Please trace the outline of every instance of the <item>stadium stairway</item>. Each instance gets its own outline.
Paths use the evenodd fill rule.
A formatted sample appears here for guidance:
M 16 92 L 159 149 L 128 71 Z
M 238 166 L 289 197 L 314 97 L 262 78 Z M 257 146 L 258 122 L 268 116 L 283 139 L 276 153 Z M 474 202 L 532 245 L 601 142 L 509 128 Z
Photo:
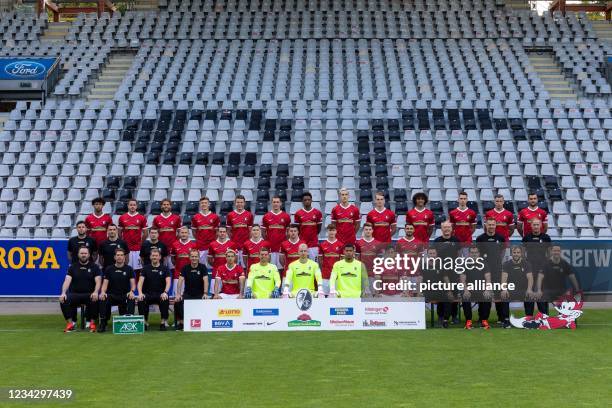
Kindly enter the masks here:
M 551 98 L 562 99 L 576 99 L 576 94 L 570 84 L 561 72 L 561 68 L 552 57 L 549 53 L 529 53 L 528 56 L 530 61 L 541 80 L 545 88 L 548 92 Z
M 598 38 L 603 41 L 610 43 L 612 42 L 612 24 L 610 21 L 602 20 L 595 20 L 591 22 L 593 28 L 597 34 Z
M 506 0 L 505 3 L 506 7 L 517 10 L 530 10 L 530 8 L 529 4 L 527 0 Z
M 107 63 L 102 70 L 99 76 L 94 82 L 90 92 L 87 96 L 87 100 L 106 100 L 113 99 L 115 93 L 121 84 L 125 75 L 132 65 L 135 58 L 135 54 L 126 52 L 118 52 L 111 54 Z
M 42 41 L 61 42 L 65 40 L 65 38 L 69 31 L 71 26 L 71 22 L 67 21 L 62 21 L 58 22 L 48 22 L 47 28 L 41 38 Z
M 0 115 L 0 130 L 1 132 L 4 128 L 5 122 L 9 120 L 10 114 L 10 113 L 1 112 Z
M 157 0 L 135 0 L 131 6 L 131 10 L 136 11 L 145 11 L 158 10 L 159 6 L 159 1 Z

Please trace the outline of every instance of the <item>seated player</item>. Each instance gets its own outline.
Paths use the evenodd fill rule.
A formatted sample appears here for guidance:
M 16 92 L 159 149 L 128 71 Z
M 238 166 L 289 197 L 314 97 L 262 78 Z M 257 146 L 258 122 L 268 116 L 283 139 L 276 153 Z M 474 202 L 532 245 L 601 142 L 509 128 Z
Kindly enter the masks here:
M 280 297 L 281 278 L 278 269 L 274 264 L 270 263 L 270 252 L 268 248 L 262 248 L 260 251 L 260 262 L 251 266 L 249 272 L 244 297 L 248 299 L 255 298 L 259 299 L 274 298 Z
M 309 258 L 309 249 L 307 244 L 301 244 L 298 249 L 299 256 L 298 260 L 290 264 L 286 274 L 283 293 L 283 297 L 295 297 L 298 291 L 302 289 L 308 289 L 314 296 L 315 292 L 315 280 L 318 287 L 318 293 L 319 297 L 325 297 L 323 289 L 321 272 L 318 264 Z
M 76 309 L 82 304 L 86 304 L 86 314 L 89 325 L 90 332 L 96 332 L 95 318 L 97 320 L 98 310 L 98 294 L 102 280 L 102 275 L 98 265 L 91 260 L 89 247 L 80 247 L 77 253 L 78 261 L 71 264 L 68 270 L 62 286 L 62 291 L 59 298 L 61 309 L 67 323 L 64 332 L 70 332 L 75 330 L 76 319 L 72 318 L 76 315 Z
M 394 260 L 391 267 L 383 266 L 382 273 L 376 275 L 375 279 L 379 281 L 378 283 L 372 285 L 375 291 L 375 296 L 396 297 L 402 296 L 407 298 L 409 295 L 409 290 L 401 290 L 396 287 L 402 281 L 407 281 L 406 272 L 398 268 Z M 395 260 L 396 256 L 395 248 L 391 245 L 388 245 L 384 253 L 384 258 Z
M 167 267 L 161 263 L 162 258 L 161 253 L 158 249 L 151 249 L 150 264 L 144 266 L 139 278 L 138 285 L 138 308 L 139 314 L 143 315 L 145 320 L 145 329 L 148 329 L 149 306 L 155 304 L 159 306 L 161 316 L 160 331 L 166 330 L 169 313 L 169 293 L 171 282 L 171 276 Z
M 110 318 L 112 306 L 118 306 L 120 315 L 134 314 L 135 302 L 135 296 L 134 292 L 136 288 L 134 271 L 126 262 L 127 251 L 118 247 L 115 252 L 115 264 L 107 267 L 104 272 L 104 278 L 100 295 L 100 325 L 99 332 L 105 332 L 108 320 Z
M 243 298 L 245 278 L 244 268 L 237 264 L 237 252 L 232 249 L 228 249 L 225 254 L 226 264 L 218 267 L 214 275 L 214 299 L 221 299 L 226 298 L 230 299 Z
M 344 258 L 334 264 L 330 279 L 330 297 L 357 298 L 370 295 L 368 277 L 367 272 L 363 263 L 355 259 L 355 244 L 344 244 Z
M 184 299 L 208 299 L 209 272 L 204 264 L 200 262 L 200 254 L 198 248 L 193 248 L 189 254 L 190 263 L 184 266 L 180 275 L 175 293 L 175 301 L 174 305 L 175 323 L 176 330 L 183 330 L 184 308 Z

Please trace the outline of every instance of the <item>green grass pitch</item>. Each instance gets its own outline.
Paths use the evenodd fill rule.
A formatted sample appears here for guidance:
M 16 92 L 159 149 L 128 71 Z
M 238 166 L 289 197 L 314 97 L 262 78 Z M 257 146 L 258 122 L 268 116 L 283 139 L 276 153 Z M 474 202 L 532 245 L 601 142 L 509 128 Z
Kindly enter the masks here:
M 83 332 L 64 334 L 60 316 L 0 316 L 0 388 L 73 388 L 75 398 L 69 402 L 10 403 L 5 399 L 0 401 L 0 406 L 157 407 L 489 407 L 555 407 L 566 406 L 603 407 L 612 404 L 612 310 L 586 310 L 577 330 L 539 331 L 493 329 L 487 332 L 477 328 L 470 332 L 457 328 L 414 331 L 230 333 L 159 333 L 155 328 L 141 336 L 122 336 Z

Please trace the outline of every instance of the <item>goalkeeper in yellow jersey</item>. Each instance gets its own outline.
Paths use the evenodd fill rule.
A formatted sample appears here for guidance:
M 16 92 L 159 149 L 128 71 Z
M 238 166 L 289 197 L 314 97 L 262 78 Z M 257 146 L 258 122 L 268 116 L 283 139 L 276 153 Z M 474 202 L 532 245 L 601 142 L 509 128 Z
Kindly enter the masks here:
M 308 246 L 305 244 L 299 244 L 298 251 L 299 259 L 290 264 L 286 273 L 284 290 L 283 291 L 283 297 L 295 297 L 297 293 L 300 289 L 307 289 L 315 296 L 315 280 L 319 288 L 318 293 L 319 297 L 325 297 L 323 292 L 322 277 L 319 265 L 315 262 L 308 258 Z
M 330 280 L 330 297 L 353 298 L 366 297 L 370 297 L 368 275 L 364 264 L 355 259 L 355 246 L 349 243 L 344 245 L 344 259 L 336 262 L 332 269 Z
M 255 298 L 258 299 L 279 298 L 281 294 L 281 280 L 279 272 L 276 266 L 270 262 L 270 253 L 268 248 L 262 247 L 259 252 L 260 256 L 260 262 L 250 266 L 244 296 L 247 299 Z

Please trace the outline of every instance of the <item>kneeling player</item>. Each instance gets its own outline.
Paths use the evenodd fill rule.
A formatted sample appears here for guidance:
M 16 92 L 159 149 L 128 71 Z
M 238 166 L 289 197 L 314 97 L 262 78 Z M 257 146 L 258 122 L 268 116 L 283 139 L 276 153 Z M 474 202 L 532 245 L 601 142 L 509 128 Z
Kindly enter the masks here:
M 241 265 L 237 265 L 237 253 L 232 249 L 228 249 L 225 254 L 226 264 L 219 267 L 215 270 L 214 289 L 214 299 L 230 298 L 234 299 L 243 297 L 245 277 L 244 270 Z
M 174 307 L 175 321 L 177 330 L 183 330 L 184 308 L 184 299 L 208 299 L 208 290 L 209 274 L 205 265 L 200 262 L 200 255 L 198 250 L 194 248 L 190 251 L 189 258 L 191 263 L 183 267 L 177 284 Z
M 59 298 L 62 312 L 66 320 L 67 324 L 64 332 L 70 332 L 75 330 L 75 322 L 76 310 L 80 304 L 86 304 L 86 314 L 87 318 L 90 323 L 89 328 L 91 332 L 96 332 L 95 320 L 98 314 L 98 293 L 102 282 L 101 272 L 98 266 L 90 258 L 90 248 L 82 246 L 78 250 L 77 255 L 78 261 L 71 264 L 69 268 L 62 287 L 62 292 Z
M 295 297 L 297 293 L 300 289 L 307 289 L 314 294 L 315 290 L 315 280 L 318 287 L 318 296 L 322 298 L 325 297 L 322 282 L 321 272 L 318 264 L 309 258 L 309 249 L 307 244 L 301 244 L 298 249 L 299 259 L 289 265 L 285 280 L 285 284 L 283 292 L 283 297 Z
M 134 292 L 136 288 L 135 279 L 135 274 L 132 268 L 126 264 L 126 251 L 118 247 L 115 252 L 115 263 L 106 268 L 104 274 L 104 278 L 100 295 L 100 332 L 106 331 L 107 322 L 111 314 L 111 307 L 117 305 L 120 315 L 134 314 L 135 302 L 135 296 Z
M 344 245 L 344 259 L 335 263 L 333 267 L 330 279 L 330 297 L 357 298 L 370 295 L 368 277 L 366 269 L 363 263 L 354 258 L 355 252 L 355 245 L 350 243 Z
M 262 299 L 271 298 L 276 298 L 280 297 L 281 278 L 278 269 L 275 265 L 270 263 L 270 252 L 268 248 L 260 248 L 260 262 L 251 266 L 249 272 L 244 297 L 248 299 L 253 298 Z
M 155 304 L 159 306 L 161 317 L 160 330 L 165 332 L 169 315 L 169 298 L 168 294 L 171 283 L 170 273 L 166 266 L 161 264 L 161 252 L 157 249 L 151 249 L 151 263 L 144 266 L 139 279 L 138 286 L 138 308 L 139 314 L 143 315 L 145 320 L 145 330 L 148 326 L 149 306 Z

